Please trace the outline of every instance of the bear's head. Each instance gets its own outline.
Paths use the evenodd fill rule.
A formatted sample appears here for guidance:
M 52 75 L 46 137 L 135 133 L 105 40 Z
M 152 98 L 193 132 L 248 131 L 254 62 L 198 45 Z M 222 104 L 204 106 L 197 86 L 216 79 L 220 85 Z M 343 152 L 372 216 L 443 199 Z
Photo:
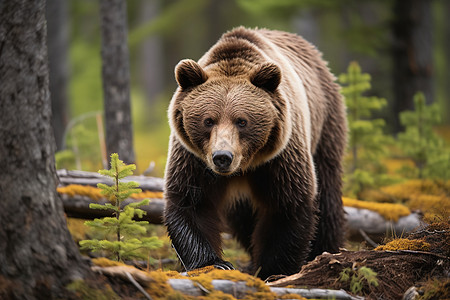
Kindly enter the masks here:
M 175 76 L 179 86 L 172 99 L 169 109 L 169 117 L 171 128 L 185 148 L 201 159 L 212 170 L 221 175 L 229 175 L 256 167 L 274 157 L 279 151 L 285 134 L 284 129 L 286 106 L 278 90 L 281 78 L 281 71 L 275 64 L 265 63 L 251 67 L 247 72 L 242 72 L 237 76 L 228 76 L 213 66 L 203 68 L 193 60 L 183 60 L 175 67 Z

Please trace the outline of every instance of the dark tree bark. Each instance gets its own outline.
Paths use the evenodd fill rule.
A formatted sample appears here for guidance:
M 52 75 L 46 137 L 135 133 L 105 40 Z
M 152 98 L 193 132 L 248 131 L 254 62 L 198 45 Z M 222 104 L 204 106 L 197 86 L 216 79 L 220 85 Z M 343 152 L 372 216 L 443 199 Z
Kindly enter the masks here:
M 402 127 L 399 121 L 398 114 L 403 111 L 413 109 L 413 96 L 416 92 L 421 91 L 425 94 L 428 103 L 433 102 L 433 60 L 432 53 L 433 49 L 432 32 L 432 27 L 431 0 L 414 0 L 408 1 L 400 0 L 396 0 L 394 6 L 394 13 L 395 19 L 392 26 L 394 41 L 392 52 L 393 56 L 393 81 L 395 102 L 393 106 L 395 115 L 394 130 L 397 132 L 401 131 Z
M 100 12 L 101 16 L 102 48 L 102 68 L 104 99 L 104 106 L 106 130 L 106 146 L 108 154 L 114 153 L 118 153 L 121 160 L 129 164 L 135 162 L 135 158 L 133 146 L 133 135 L 131 114 L 130 93 L 130 82 L 129 59 L 127 40 L 127 30 L 126 1 L 120 0 L 101 0 Z
M 46 10 L 48 34 L 47 42 L 48 46 L 49 68 L 49 85 L 52 108 L 52 124 L 56 142 L 57 150 L 62 150 L 64 131 L 68 121 L 68 114 L 67 107 L 68 99 L 67 92 L 69 72 L 68 63 L 68 47 L 69 43 L 68 38 L 68 18 L 67 1 L 55 0 L 48 0 Z
M 51 110 L 48 86 L 48 77 L 45 10 L 45 0 L 9 0 L 0 2 L 0 167 L 2 172 L 0 186 L 0 299 L 42 299 L 65 298 L 64 286 L 74 279 L 84 278 L 89 269 L 81 260 L 78 250 L 67 229 L 61 202 L 56 192 L 56 172 L 54 162 L 54 153 L 55 145 L 51 125 Z

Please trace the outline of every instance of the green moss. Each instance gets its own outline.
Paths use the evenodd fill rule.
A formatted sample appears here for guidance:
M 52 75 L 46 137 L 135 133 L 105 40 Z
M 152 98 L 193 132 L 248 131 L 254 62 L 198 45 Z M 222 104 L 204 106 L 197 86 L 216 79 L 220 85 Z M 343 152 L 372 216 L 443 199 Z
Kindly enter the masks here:
M 92 287 L 87 283 L 83 280 L 76 280 L 71 283 L 67 286 L 67 290 L 68 290 L 75 294 L 75 297 L 80 299 L 87 300 L 108 300 L 121 299 L 112 289 L 108 284 L 104 284 L 103 288 L 98 288 Z
M 450 299 L 450 279 L 446 278 L 448 279 L 437 280 L 439 279 L 431 279 L 426 282 L 420 289 L 422 291 L 421 296 L 419 296 L 418 300 L 444 299 Z

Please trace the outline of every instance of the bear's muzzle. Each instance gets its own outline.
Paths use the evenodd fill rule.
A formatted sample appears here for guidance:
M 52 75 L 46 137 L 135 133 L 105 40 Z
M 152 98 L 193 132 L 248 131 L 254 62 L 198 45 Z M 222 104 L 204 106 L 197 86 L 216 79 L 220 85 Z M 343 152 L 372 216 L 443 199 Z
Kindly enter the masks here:
M 230 151 L 226 151 L 220 150 L 219 151 L 215 151 L 212 156 L 213 163 L 215 164 L 220 172 L 227 172 L 233 160 L 233 155 Z

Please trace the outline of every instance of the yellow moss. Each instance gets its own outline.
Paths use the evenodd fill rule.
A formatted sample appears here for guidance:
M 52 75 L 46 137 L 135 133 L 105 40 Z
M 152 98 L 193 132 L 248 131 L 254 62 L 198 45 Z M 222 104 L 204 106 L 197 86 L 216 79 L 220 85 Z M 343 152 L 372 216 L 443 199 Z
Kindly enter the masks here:
M 92 263 L 97 266 L 104 267 L 121 266 L 125 266 L 130 267 L 130 266 L 123 263 L 122 262 L 114 261 L 104 257 L 100 257 L 98 258 L 94 258 L 92 259 Z
M 444 181 L 420 180 L 410 180 L 403 183 L 393 185 L 384 187 L 378 190 L 373 190 L 364 192 L 363 197 L 365 199 L 378 202 L 401 202 L 413 210 L 419 210 L 424 213 L 424 219 L 427 223 L 437 219 L 447 219 L 450 215 L 450 198 L 447 193 L 450 189 L 450 180 Z
M 100 193 L 100 189 L 91 186 L 83 185 L 78 185 L 72 184 L 66 186 L 57 188 L 57 192 L 61 194 L 66 194 L 70 196 L 74 196 L 77 195 L 82 196 L 86 196 L 92 199 L 97 201 L 105 197 Z M 135 199 L 139 199 L 150 198 L 159 199 L 163 198 L 163 192 L 144 191 L 133 195 L 132 193 L 131 198 Z
M 77 242 L 86 239 L 86 234 L 88 230 L 88 226 L 84 225 L 85 220 L 83 219 L 69 218 L 70 217 L 66 218 L 67 224 L 68 229 L 71 234 L 73 239 Z
M 381 202 L 389 202 L 396 201 L 405 202 L 411 199 L 411 197 L 425 194 L 432 195 L 445 195 L 450 188 L 450 180 L 443 182 L 438 183 L 434 181 L 430 180 L 410 180 L 402 183 L 384 187 L 382 187 L 378 193 L 373 193 L 371 200 Z
M 424 221 L 430 222 L 436 219 L 448 219 L 450 216 L 450 198 L 443 196 L 429 195 L 423 194 L 425 195 L 418 195 L 412 196 L 410 200 L 408 201 L 408 205 L 411 209 L 418 210 L 425 212 Z
M 285 294 L 283 295 L 278 297 L 278 299 L 299 299 L 304 300 L 305 299 L 305 300 L 308 299 L 301 296 L 297 294 Z
M 270 289 L 263 281 L 256 277 L 241 272 L 237 270 L 223 270 L 213 269 L 212 271 L 205 273 L 200 273 L 197 276 L 189 277 L 189 279 L 200 284 L 201 286 L 210 291 L 213 291 L 212 280 L 218 279 L 229 280 L 235 282 L 242 281 L 246 282 L 247 286 L 255 288 L 255 293 L 247 295 L 246 299 L 275 299 L 276 295 L 270 291 Z M 263 294 L 265 297 L 261 298 Z M 205 268 L 201 269 L 205 271 Z
M 215 270 L 214 266 L 207 266 L 205 267 L 193 270 L 188 272 L 188 276 L 191 277 L 199 276 L 201 274 L 210 272 L 214 270 Z
M 146 190 L 139 193 L 133 194 L 132 193 L 131 198 L 136 199 L 152 198 L 155 199 L 162 199 L 163 197 L 163 192 L 150 191 Z
M 235 300 L 236 298 L 229 294 L 227 294 L 221 291 L 215 291 L 215 290 L 205 296 L 202 296 L 195 299 L 202 299 L 200 300 L 207 299 L 226 300 Z
M 377 212 L 385 218 L 396 222 L 401 217 L 409 215 L 411 213 L 409 209 L 405 206 L 400 204 L 382 203 L 373 202 L 367 201 L 363 201 L 344 197 L 342 198 L 344 206 L 347 206 L 371 210 Z
M 159 270 L 160 272 L 164 272 L 164 274 L 169 278 L 173 278 L 184 279 L 187 278 L 179 273 L 180 272 L 174 271 L 165 271 Z
M 70 196 L 74 196 L 76 195 L 83 196 L 87 196 L 92 199 L 97 201 L 103 198 L 105 198 L 100 193 L 99 189 L 95 187 L 83 185 L 78 185 L 73 184 L 62 187 L 57 187 L 57 192 L 61 194 L 66 194 Z
M 153 298 L 157 298 L 166 299 L 167 295 L 169 294 L 173 294 L 175 293 L 171 286 L 167 283 L 168 279 L 167 273 L 161 270 L 156 270 L 158 271 L 153 271 L 149 272 L 149 275 L 153 280 L 146 289 L 146 290 L 152 297 Z
M 375 248 L 374 250 L 379 251 L 388 250 L 392 251 L 403 250 L 426 251 L 430 251 L 430 244 L 422 240 L 413 240 L 402 238 L 398 239 L 395 239 L 385 245 L 381 245 Z

